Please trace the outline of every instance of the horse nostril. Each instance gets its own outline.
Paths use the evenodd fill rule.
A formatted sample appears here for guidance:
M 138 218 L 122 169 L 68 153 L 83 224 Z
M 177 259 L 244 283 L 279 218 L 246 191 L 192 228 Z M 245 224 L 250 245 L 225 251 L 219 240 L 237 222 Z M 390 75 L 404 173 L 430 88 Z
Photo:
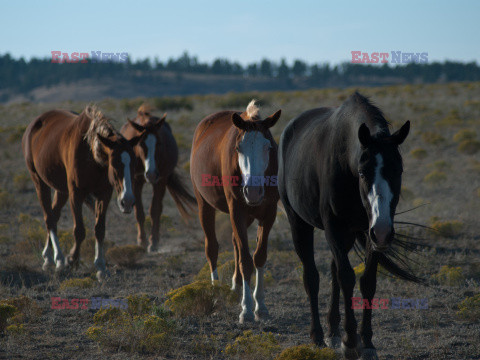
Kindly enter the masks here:
M 125 202 L 126 201 L 122 200 L 121 199 L 120 204 L 122 207 L 123 209 L 125 206 Z

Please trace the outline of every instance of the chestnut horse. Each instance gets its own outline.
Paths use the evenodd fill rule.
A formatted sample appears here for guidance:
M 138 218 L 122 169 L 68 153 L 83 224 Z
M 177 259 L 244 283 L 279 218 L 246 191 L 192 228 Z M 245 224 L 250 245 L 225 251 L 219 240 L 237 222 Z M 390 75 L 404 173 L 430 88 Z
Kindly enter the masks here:
M 121 134 L 116 131 L 105 116 L 93 106 L 87 106 L 82 113 L 78 115 L 71 112 L 60 110 L 49 111 L 39 116 L 27 127 L 22 140 L 22 147 L 27 166 L 36 189 L 43 210 L 47 233 L 46 244 L 42 254 L 44 259 L 43 269 L 55 264 L 58 271 L 66 265 L 78 265 L 81 243 L 85 237 L 85 231 L 82 214 L 82 203 L 95 197 L 95 233 L 96 243 L 94 263 L 97 269 L 97 276 L 100 281 L 105 277 L 105 264 L 103 244 L 105 232 L 105 219 L 108 206 L 114 187 L 118 195 L 117 203 L 122 213 L 130 213 L 135 201 L 132 189 L 132 178 L 135 162 L 133 146 L 140 140 L 140 136 L 127 141 Z M 66 263 L 59 245 L 57 234 L 57 225 L 61 210 L 69 199 L 73 217 L 75 243 L 71 250 Z M 55 191 L 52 207 L 51 188 Z
M 133 188 L 136 201 L 134 206 L 138 232 L 137 241 L 139 245 L 146 247 L 146 236 L 144 228 L 145 218 L 142 201 L 142 190 L 146 180 L 153 185 L 153 196 L 150 208 L 150 214 L 152 221 L 152 228 L 148 246 L 148 252 L 158 251 L 160 223 L 160 218 L 163 208 L 162 203 L 166 188 L 168 189 L 177 206 L 182 217 L 186 219 L 189 217 L 189 211 L 196 202 L 194 197 L 190 193 L 175 169 L 178 159 L 178 148 L 169 125 L 165 120 L 166 114 L 161 118 L 152 115 L 149 106 L 144 104 L 138 109 L 137 116 L 133 121 L 129 120 L 120 130 L 127 140 L 145 133 L 141 141 L 133 148 L 137 158 Z
M 259 185 L 247 180 L 245 186 L 240 187 L 240 179 L 277 177 L 277 146 L 269 130 L 277 121 L 281 114 L 280 110 L 264 120 L 260 120 L 258 108 L 252 99 L 245 112 L 223 111 L 208 116 L 199 123 L 194 134 L 190 163 L 190 170 L 194 191 L 198 204 L 200 222 L 205 234 L 205 252 L 210 267 L 212 282 L 218 279 L 217 269 L 218 245 L 215 230 L 215 215 L 216 209 L 229 214 L 233 232 L 232 236 L 235 258 L 235 269 L 232 281 L 232 290 L 238 291 L 243 284 L 242 312 L 239 317 L 239 322 L 257 320 L 268 315 L 264 300 L 263 274 L 267 256 L 267 246 L 268 236 L 276 217 L 279 196 L 276 186 L 264 186 L 263 180 Z M 257 245 L 253 260 L 249 251 L 247 229 L 256 218 L 258 220 Z M 249 286 L 254 264 L 256 271 L 256 285 L 254 296 L 256 304 L 254 317 L 253 302 Z M 226 180 L 220 186 L 205 186 L 205 180 L 209 177 Z

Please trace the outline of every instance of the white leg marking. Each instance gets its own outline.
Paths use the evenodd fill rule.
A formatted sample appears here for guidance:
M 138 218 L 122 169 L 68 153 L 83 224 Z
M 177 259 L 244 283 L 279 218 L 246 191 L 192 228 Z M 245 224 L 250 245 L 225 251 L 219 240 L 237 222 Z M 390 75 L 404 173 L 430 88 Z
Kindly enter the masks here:
M 383 157 L 377 153 L 376 158 L 377 166 L 376 164 L 374 182 L 368 196 L 369 201 L 372 209 L 372 223 L 370 227 L 380 229 L 379 233 L 376 232 L 377 240 L 382 241 L 385 239 L 380 238 L 387 231 L 389 231 L 392 225 L 392 220 L 390 214 L 390 206 L 393 196 L 389 184 L 383 177 L 381 173 L 383 166 Z
M 121 154 L 121 158 L 124 165 L 124 172 L 123 185 L 122 199 L 126 196 L 133 196 L 131 179 L 130 172 L 130 164 L 131 160 L 129 155 L 126 151 Z
M 62 269 L 65 265 L 65 259 L 60 247 L 59 242 L 57 235 L 52 229 L 49 234 L 50 236 L 50 240 L 52 244 L 54 253 L 54 259 L 56 266 L 57 269 Z
M 219 280 L 217 269 L 215 269 L 211 274 L 211 279 L 213 285 L 214 283 L 214 281 Z
M 242 311 L 239 317 L 239 321 L 240 323 L 244 323 L 246 321 L 253 321 L 254 319 L 254 315 L 252 310 L 253 308 L 253 301 L 249 285 L 247 281 L 243 280 L 243 295 L 241 304 L 242 308 Z
M 259 266 L 256 270 L 256 285 L 255 290 L 253 295 L 256 303 L 255 311 L 256 319 L 264 317 L 268 315 L 268 311 L 266 306 L 264 302 L 264 268 Z
M 46 242 L 42 255 L 44 262 L 43 267 L 42 265 L 43 270 L 47 270 L 48 267 L 54 265 L 55 263 L 53 257 L 53 250 L 51 244 L 50 237 L 50 233 L 47 238 Z
M 95 251 L 95 258 L 94 263 L 97 269 L 97 278 L 99 282 L 101 282 L 105 279 L 106 273 L 106 268 L 104 254 L 104 250 L 103 241 L 101 244 L 97 241 L 96 240 Z
M 145 160 L 145 175 L 150 171 L 156 171 L 155 153 L 156 143 L 156 139 L 155 135 L 151 134 L 150 134 L 145 138 L 145 143 L 147 147 L 147 157 Z

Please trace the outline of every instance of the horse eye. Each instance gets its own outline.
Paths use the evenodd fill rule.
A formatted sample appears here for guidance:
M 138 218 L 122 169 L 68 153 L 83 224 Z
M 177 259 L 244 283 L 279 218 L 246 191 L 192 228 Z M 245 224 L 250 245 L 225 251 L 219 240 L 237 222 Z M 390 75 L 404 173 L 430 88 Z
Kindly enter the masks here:
M 365 175 L 361 172 L 359 172 L 359 175 L 361 179 L 365 179 Z

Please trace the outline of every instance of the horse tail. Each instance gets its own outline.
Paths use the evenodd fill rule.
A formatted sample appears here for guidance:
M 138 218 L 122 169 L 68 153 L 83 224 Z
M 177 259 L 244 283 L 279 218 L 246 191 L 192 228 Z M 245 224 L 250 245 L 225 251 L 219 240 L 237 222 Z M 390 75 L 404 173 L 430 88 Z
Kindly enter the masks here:
M 191 215 L 191 212 L 195 211 L 195 206 L 197 203 L 196 198 L 190 193 L 185 184 L 181 176 L 175 171 L 169 175 L 167 182 L 167 188 L 176 204 L 177 207 L 182 217 L 186 220 L 190 219 Z
M 425 279 L 416 276 L 408 266 L 406 257 L 402 256 L 400 252 L 392 247 L 389 253 L 379 253 L 377 257 L 380 265 L 391 274 L 394 276 L 404 280 L 427 285 Z M 357 241 L 361 246 L 363 250 L 362 252 L 365 252 L 367 248 L 367 236 L 363 233 L 359 233 L 357 237 Z M 398 245 L 407 251 L 412 252 L 416 250 L 416 246 L 403 240 Z

